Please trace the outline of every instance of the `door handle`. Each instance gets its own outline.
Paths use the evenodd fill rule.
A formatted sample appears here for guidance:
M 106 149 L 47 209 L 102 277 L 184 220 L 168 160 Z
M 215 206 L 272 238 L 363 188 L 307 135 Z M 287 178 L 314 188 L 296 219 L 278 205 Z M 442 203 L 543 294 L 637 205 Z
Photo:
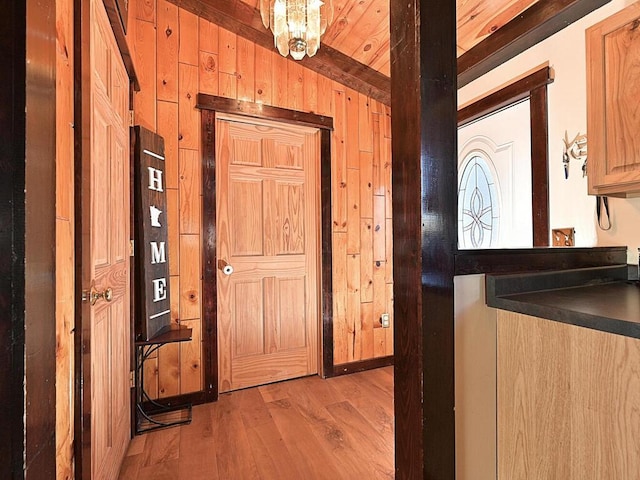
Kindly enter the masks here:
M 111 302 L 113 298 L 113 290 L 109 287 L 102 291 L 97 291 L 93 285 L 92 286 L 90 291 L 83 291 L 82 296 L 82 301 L 89 301 L 92 306 L 101 298 L 108 302 Z
M 220 259 L 218 262 L 218 268 L 226 275 L 230 275 L 234 272 L 234 268 L 230 265 L 224 260 Z

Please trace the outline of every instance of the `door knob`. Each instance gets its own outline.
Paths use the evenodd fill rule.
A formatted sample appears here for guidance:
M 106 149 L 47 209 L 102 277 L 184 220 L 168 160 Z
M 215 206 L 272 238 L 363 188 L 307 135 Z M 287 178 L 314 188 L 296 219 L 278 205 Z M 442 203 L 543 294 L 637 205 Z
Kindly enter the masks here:
M 93 284 L 90 291 L 83 291 L 82 296 L 82 301 L 89 301 L 92 306 L 95 305 L 99 298 L 103 298 L 106 302 L 111 302 L 113 298 L 113 291 L 110 287 L 100 292 L 95 289 L 95 285 L 94 287 Z
M 231 265 L 229 265 L 226 261 L 222 259 L 218 261 L 218 268 L 226 275 L 230 275 L 233 273 L 234 269 Z

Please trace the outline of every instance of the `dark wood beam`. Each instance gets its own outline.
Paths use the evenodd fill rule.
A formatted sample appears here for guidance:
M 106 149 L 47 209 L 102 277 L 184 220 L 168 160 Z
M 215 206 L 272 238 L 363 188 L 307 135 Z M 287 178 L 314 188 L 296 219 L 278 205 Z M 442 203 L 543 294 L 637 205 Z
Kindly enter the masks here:
M 25 110 L 25 157 L 14 166 L 16 170 L 23 169 L 25 177 L 24 212 L 25 231 L 24 242 L 24 299 L 17 299 L 24 307 L 24 390 L 26 397 L 24 409 L 25 432 L 24 472 L 14 472 L 14 478 L 34 479 L 55 477 L 56 469 L 56 324 L 55 320 L 56 302 L 56 266 L 55 262 L 56 220 L 56 65 L 57 54 L 56 35 L 56 2 L 52 0 L 26 0 L 26 72 L 25 87 L 26 95 Z
M 452 0 L 390 0 L 392 101 L 393 211 L 394 317 L 395 393 L 396 479 L 455 479 L 454 354 L 454 257 L 457 240 L 457 127 L 456 48 L 456 3 Z
M 288 123 L 296 125 L 303 125 L 322 129 L 333 130 L 333 118 L 306 112 L 303 112 L 245 101 L 199 93 L 197 96 L 197 103 L 196 107 L 203 110 L 209 110 L 248 116 L 258 118 L 266 118 L 276 120 L 283 123 Z
M 298 63 L 304 66 L 387 105 L 390 105 L 390 79 L 385 75 L 322 43 L 316 55 L 312 57 L 306 57 Z M 270 31 L 264 27 L 258 11 L 240 0 L 169 0 L 170 2 L 243 37 L 265 48 L 275 50 L 273 36 Z
M 540 0 L 480 43 L 458 58 L 458 86 L 462 87 L 503 63 L 519 54 L 605 4 L 611 0 Z
M 553 72 L 550 67 L 545 66 L 526 76 L 504 87 L 499 90 L 463 107 L 458 110 L 458 126 L 461 127 L 489 114 L 496 112 L 507 106 L 529 97 L 533 91 L 554 81 Z
M 25 126 L 26 12 L 26 2 L 5 2 L 0 24 L 0 61 L 4 67 L 0 71 L 0 82 L 3 87 L 0 91 L 0 250 L 5 253 L 0 256 L 0 361 L 0 371 L 0 429 L 3 433 L 0 445 L 0 478 L 20 478 L 24 470 L 25 414 L 24 390 L 25 370 L 25 166 Z

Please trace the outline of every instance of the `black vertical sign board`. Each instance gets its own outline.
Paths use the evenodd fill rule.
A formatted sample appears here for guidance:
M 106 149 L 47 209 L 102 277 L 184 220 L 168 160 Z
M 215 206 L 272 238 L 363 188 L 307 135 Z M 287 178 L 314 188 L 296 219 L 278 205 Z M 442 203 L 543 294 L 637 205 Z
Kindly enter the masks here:
M 149 340 L 170 328 L 171 321 L 170 308 L 168 240 L 165 163 L 163 138 L 140 126 L 134 126 L 135 145 L 134 149 L 135 219 L 135 283 L 135 327 L 136 341 Z

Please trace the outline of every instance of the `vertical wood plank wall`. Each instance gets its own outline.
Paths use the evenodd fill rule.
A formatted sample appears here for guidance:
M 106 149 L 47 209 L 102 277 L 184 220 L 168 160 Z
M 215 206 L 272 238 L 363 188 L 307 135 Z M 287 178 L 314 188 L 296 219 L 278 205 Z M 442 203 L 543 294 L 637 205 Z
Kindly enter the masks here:
M 56 5 L 56 23 L 57 27 L 56 50 L 56 205 L 56 310 L 55 314 L 56 322 L 56 475 L 58 479 L 73 479 L 74 401 L 74 299 L 74 170 L 73 113 L 74 109 L 73 88 L 73 0 L 57 0 Z
M 192 343 L 164 346 L 146 365 L 146 386 L 151 394 L 164 397 L 196 391 L 202 388 L 201 349 L 196 347 L 201 337 L 201 164 L 200 113 L 195 107 L 196 93 L 204 93 L 332 116 L 335 127 L 332 137 L 333 202 L 334 365 L 393 355 L 393 328 L 381 329 L 380 315 L 385 312 L 392 314 L 391 213 L 391 168 L 390 109 L 384 105 L 303 67 L 194 15 L 164 0 L 136 0 L 134 60 L 141 87 L 134 97 L 135 122 L 155 131 L 165 138 L 167 165 L 166 182 L 168 198 L 172 319 L 193 329 L 194 337 Z

